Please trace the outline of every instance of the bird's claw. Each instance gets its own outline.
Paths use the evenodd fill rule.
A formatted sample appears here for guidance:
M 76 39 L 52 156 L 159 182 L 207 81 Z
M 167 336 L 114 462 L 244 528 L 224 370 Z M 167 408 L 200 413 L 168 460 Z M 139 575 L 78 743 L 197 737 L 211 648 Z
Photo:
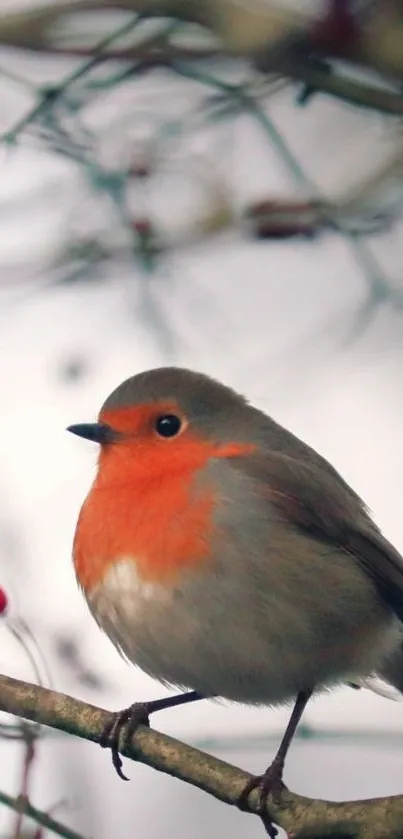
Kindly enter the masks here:
M 149 719 L 150 709 L 147 703 L 135 703 L 129 707 L 113 714 L 110 721 L 105 727 L 100 737 L 99 742 L 102 748 L 110 748 L 111 752 L 113 765 L 119 777 L 123 780 L 130 780 L 122 771 L 123 764 L 120 753 L 131 740 L 136 730 L 139 725 L 149 725 Z
M 130 742 L 138 726 L 143 725 L 149 726 L 149 718 L 152 713 L 202 699 L 205 697 L 194 690 L 174 696 L 170 696 L 146 702 L 138 702 L 119 712 L 112 714 L 109 722 L 105 727 L 98 742 L 102 747 L 111 749 L 113 765 L 119 777 L 123 780 L 128 780 L 122 770 L 122 761 L 119 753 L 124 750 Z
M 259 799 L 258 814 L 262 821 L 266 831 L 270 839 L 275 839 L 278 833 L 277 829 L 270 818 L 267 812 L 267 804 L 270 794 L 277 804 L 280 800 L 282 792 L 288 789 L 282 780 L 283 764 L 277 763 L 275 759 L 263 775 L 252 777 L 238 798 L 237 805 L 240 810 L 248 810 L 248 799 L 251 792 L 257 788 L 259 791 Z

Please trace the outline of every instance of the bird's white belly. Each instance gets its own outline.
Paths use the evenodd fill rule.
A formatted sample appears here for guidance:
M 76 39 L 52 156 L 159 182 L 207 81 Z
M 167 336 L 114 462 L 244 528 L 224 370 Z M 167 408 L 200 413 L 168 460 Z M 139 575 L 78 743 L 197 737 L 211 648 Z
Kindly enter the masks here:
M 97 621 L 123 655 L 150 675 L 164 683 L 196 690 L 206 695 L 217 695 L 234 700 L 259 704 L 274 704 L 293 698 L 298 691 L 316 686 L 327 686 L 371 672 L 382 654 L 395 644 L 396 630 L 392 624 L 374 626 L 364 652 L 360 650 L 356 658 L 340 657 L 337 645 L 326 647 L 324 656 L 318 657 L 318 648 L 324 640 L 313 636 L 310 625 L 294 628 L 286 617 L 280 615 L 274 623 L 271 615 L 257 626 L 255 608 L 234 609 L 226 598 L 225 583 L 218 581 L 215 587 L 201 576 L 180 587 L 162 585 L 155 582 L 145 582 L 138 576 L 134 559 L 124 557 L 110 568 L 105 577 L 88 598 L 90 607 Z M 349 643 L 349 634 L 346 628 L 346 636 L 339 639 L 341 643 Z
M 87 597 L 90 608 L 96 620 L 124 657 L 161 682 L 199 690 L 205 693 L 212 693 L 207 680 L 200 671 L 200 619 L 196 611 L 190 619 L 182 607 L 180 594 L 176 588 L 142 580 L 137 571 L 136 562 L 131 558 L 122 557 L 108 571 L 105 577 Z

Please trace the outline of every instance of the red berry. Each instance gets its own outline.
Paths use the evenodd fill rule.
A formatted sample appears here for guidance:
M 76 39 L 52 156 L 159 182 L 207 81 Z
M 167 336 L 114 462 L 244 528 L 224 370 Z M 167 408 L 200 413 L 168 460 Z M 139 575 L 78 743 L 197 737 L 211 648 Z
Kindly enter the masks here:
M 146 218 L 139 218 L 133 220 L 133 227 L 140 237 L 149 237 L 152 233 L 152 224 L 150 220 Z
M 2 615 L 6 612 L 8 605 L 8 598 L 3 588 L 1 586 L 0 588 L 0 615 Z

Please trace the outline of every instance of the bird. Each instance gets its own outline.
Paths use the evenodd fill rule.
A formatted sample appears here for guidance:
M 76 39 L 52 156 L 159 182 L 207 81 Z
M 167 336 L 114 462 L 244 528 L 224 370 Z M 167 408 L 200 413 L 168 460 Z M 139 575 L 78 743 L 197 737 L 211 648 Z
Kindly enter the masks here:
M 312 694 L 346 683 L 358 685 L 379 672 L 399 689 L 403 687 L 403 558 L 376 526 L 364 502 L 325 458 L 231 388 L 201 373 L 178 367 L 161 367 L 135 374 L 119 385 L 105 400 L 95 422 L 70 425 L 68 431 L 100 445 L 96 476 L 80 510 L 73 543 L 73 561 L 77 580 L 95 620 L 126 659 L 166 686 L 179 688 L 180 694 L 145 703 L 136 703 L 115 715 L 100 744 L 111 746 L 115 767 L 124 779 L 119 751 L 123 725 L 132 733 L 140 722 L 148 723 L 150 714 L 168 707 L 211 697 L 257 706 L 271 707 L 294 701 L 293 712 L 276 756 L 264 774 L 255 776 L 238 803 L 244 809 L 251 789 L 259 787 L 260 813 L 264 821 L 268 794 L 282 794 L 284 761 L 301 716 Z M 272 825 L 265 822 L 268 834 L 274 836 Z

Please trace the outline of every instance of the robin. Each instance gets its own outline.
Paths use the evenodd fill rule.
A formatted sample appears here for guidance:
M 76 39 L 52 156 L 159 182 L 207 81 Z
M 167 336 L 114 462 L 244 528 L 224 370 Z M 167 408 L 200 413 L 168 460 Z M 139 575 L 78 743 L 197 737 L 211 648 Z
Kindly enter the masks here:
M 150 370 L 127 379 L 104 401 L 97 422 L 70 426 L 69 431 L 100 444 L 97 474 L 79 514 L 73 552 L 76 575 L 94 618 L 127 659 L 164 684 L 190 691 L 149 703 L 137 703 L 115 716 L 102 741 L 111 745 L 115 766 L 123 778 L 118 748 L 123 724 L 128 735 L 157 710 L 212 696 L 266 707 L 295 700 L 294 709 L 276 757 L 264 774 L 249 784 L 239 804 L 243 807 L 252 788 L 259 784 L 261 813 L 264 818 L 268 794 L 283 789 L 282 776 L 286 753 L 311 693 L 347 682 L 356 683 L 384 669 L 388 680 L 403 686 L 398 650 L 402 637 L 403 605 L 403 559 L 372 521 L 363 502 L 324 458 L 233 390 L 204 375 L 173 367 Z

